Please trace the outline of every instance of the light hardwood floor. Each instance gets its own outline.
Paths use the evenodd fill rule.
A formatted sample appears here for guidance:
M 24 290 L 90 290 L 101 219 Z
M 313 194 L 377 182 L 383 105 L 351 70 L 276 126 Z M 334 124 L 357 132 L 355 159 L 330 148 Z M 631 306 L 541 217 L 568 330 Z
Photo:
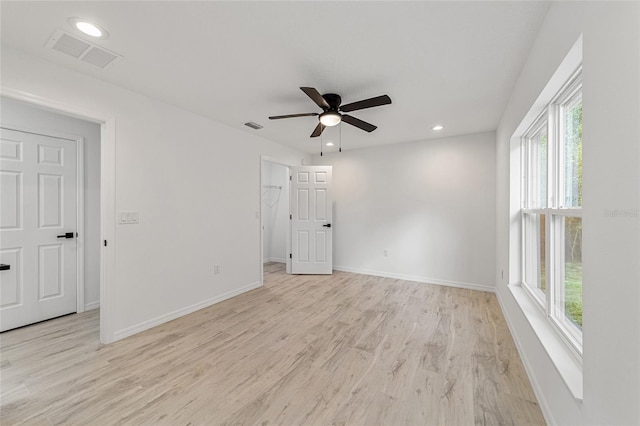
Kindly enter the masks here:
M 113 424 L 184 425 L 188 424 L 391 425 L 545 424 L 494 294 L 339 272 L 331 276 L 286 276 L 280 263 L 265 265 L 265 286 L 105 347 L 98 342 L 98 311 L 70 316 L 1 334 L 1 424 Z

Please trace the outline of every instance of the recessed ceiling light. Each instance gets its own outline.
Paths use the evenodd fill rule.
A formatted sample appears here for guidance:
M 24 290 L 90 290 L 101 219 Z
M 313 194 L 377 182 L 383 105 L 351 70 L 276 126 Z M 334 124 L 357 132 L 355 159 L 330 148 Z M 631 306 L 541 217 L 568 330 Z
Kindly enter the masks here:
M 432 130 L 437 131 L 442 130 L 444 127 L 441 125 L 436 125 L 432 127 Z
M 108 33 L 105 29 L 98 25 L 85 19 L 74 17 L 68 19 L 68 23 L 74 28 L 91 37 L 105 39 L 109 37 Z
M 329 142 L 326 143 L 326 146 L 334 146 L 334 143 L 329 141 Z

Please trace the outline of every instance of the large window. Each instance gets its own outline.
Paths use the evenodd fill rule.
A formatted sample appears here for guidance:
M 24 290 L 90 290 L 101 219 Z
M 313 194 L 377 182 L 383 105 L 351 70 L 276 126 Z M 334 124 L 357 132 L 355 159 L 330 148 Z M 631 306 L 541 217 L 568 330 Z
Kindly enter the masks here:
M 582 352 L 582 124 L 582 96 L 581 75 L 579 70 L 560 91 L 522 138 L 522 166 L 523 176 L 522 187 L 523 201 L 521 213 L 523 236 L 523 284 L 530 294 L 545 311 L 552 322 L 578 352 Z

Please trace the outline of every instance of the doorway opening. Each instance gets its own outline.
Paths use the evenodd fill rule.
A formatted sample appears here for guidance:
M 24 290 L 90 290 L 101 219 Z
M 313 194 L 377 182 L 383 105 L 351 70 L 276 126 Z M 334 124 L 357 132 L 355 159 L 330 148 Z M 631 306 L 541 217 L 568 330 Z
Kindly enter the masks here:
M 266 157 L 262 157 L 260 171 L 261 206 L 260 210 L 261 226 L 260 238 L 261 264 L 261 281 L 264 285 L 264 266 L 268 262 L 270 266 L 285 263 L 287 274 L 333 274 L 333 230 L 332 226 L 333 208 L 331 185 L 332 185 L 332 166 L 291 166 L 280 163 Z
M 79 313 L 105 307 L 103 303 L 105 266 L 104 262 L 103 239 L 107 234 L 105 230 L 105 198 L 104 159 L 104 136 L 107 125 L 104 121 L 88 118 L 63 107 L 57 108 L 56 102 L 39 99 L 34 101 L 32 95 L 5 89 L 2 98 L 2 127 L 15 129 L 36 135 L 47 135 L 77 141 L 81 148 L 77 154 L 78 184 L 77 194 L 79 219 L 72 225 L 65 223 L 63 227 L 74 227 L 74 235 L 67 231 L 65 239 L 70 242 L 75 239 L 74 252 L 77 252 L 77 296 L 73 312 Z M 34 202 L 23 200 L 24 211 L 38 209 L 42 201 Z M 100 339 L 104 344 L 111 340 L 102 328 L 103 312 L 100 312 L 101 331 Z M 42 286 L 41 279 L 37 285 Z M 38 153 L 38 158 L 44 154 Z M 64 244 L 69 244 L 63 238 Z
M 261 251 L 262 255 L 261 272 L 262 281 L 264 284 L 264 265 L 269 262 L 284 264 L 288 274 L 291 266 L 290 257 L 290 214 L 289 197 L 290 169 L 287 165 L 262 157 L 261 164 Z

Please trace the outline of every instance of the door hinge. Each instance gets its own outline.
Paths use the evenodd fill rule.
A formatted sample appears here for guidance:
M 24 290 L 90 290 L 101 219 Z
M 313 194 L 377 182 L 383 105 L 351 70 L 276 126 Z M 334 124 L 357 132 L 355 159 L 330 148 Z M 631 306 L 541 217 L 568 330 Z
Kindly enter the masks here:
M 106 248 L 107 244 L 107 240 L 104 240 L 104 245 Z
M 292 215 L 290 213 L 290 220 L 292 220 Z
M 292 177 L 290 174 L 289 179 L 291 181 L 292 181 Z
M 290 252 L 290 256 L 289 254 L 290 259 L 292 259 L 292 255 Z

